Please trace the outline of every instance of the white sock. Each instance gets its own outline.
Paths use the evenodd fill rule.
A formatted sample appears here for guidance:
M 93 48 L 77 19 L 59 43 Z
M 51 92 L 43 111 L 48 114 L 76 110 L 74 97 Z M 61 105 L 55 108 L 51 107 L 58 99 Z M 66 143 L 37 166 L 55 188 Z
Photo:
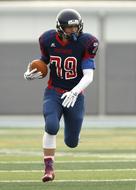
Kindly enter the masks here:
M 45 132 L 43 136 L 43 148 L 46 149 L 56 149 L 56 135 L 51 135 Z

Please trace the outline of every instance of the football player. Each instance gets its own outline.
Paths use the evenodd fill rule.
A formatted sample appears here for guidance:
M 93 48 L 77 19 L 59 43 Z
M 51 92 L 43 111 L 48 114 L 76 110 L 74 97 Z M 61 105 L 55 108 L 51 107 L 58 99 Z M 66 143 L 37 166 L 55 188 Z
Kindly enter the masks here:
M 45 121 L 45 132 L 43 136 L 43 141 L 44 163 L 45 167 L 44 174 L 42 178 L 42 182 L 52 181 L 55 176 L 53 167 L 56 145 L 56 136 L 60 127 L 59 123 L 63 114 L 65 127 L 64 128 L 64 140 L 66 145 L 71 148 L 74 148 L 78 145 L 80 132 L 82 124 L 84 113 L 84 95 L 83 91 L 93 80 L 93 74 L 95 67 L 95 60 L 94 60 L 98 47 L 98 40 L 92 35 L 88 33 L 83 33 L 83 21 L 80 15 L 76 10 L 70 9 L 64 9 L 57 14 L 56 23 L 56 30 L 51 30 L 47 31 L 40 36 L 39 41 L 41 51 L 41 55 L 40 59 L 46 63 L 44 64 L 49 64 L 50 72 L 50 76 L 47 88 L 45 89 L 43 105 L 43 113 Z M 34 70 L 30 71 L 29 66 L 24 75 L 24 79 L 30 80 L 38 78 L 41 78 L 42 73 Z

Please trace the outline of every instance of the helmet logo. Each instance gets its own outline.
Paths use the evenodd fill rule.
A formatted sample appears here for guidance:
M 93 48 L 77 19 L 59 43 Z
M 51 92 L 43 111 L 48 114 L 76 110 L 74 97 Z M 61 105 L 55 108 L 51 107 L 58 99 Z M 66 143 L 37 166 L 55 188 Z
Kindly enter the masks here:
M 78 25 L 79 23 L 79 21 L 77 20 L 69 20 L 68 23 L 68 25 Z

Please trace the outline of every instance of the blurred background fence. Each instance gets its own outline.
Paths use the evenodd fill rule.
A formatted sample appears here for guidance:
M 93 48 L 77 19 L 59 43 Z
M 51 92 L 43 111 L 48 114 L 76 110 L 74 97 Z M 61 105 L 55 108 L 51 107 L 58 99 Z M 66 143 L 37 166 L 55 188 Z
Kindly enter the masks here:
M 54 28 L 56 24 L 55 21 L 57 13 L 64 8 L 73 8 L 80 12 L 84 21 L 84 32 L 88 32 L 96 36 L 100 42 L 100 46 L 96 61 L 97 68 L 95 72 L 94 82 L 89 86 L 85 93 L 86 97 L 86 114 L 99 115 L 136 115 L 136 2 L 90 2 L 78 1 L 68 2 L 69 1 L 54 2 L 50 1 L 46 2 L 35 2 L 7 2 L 0 2 L 0 115 L 9 114 L 42 114 L 42 101 L 44 89 L 47 85 L 47 78 L 42 80 L 37 80 L 29 82 L 24 80 L 23 75 L 26 69 L 27 64 L 32 60 L 40 57 L 40 53 L 38 41 L 39 36 L 45 31 Z

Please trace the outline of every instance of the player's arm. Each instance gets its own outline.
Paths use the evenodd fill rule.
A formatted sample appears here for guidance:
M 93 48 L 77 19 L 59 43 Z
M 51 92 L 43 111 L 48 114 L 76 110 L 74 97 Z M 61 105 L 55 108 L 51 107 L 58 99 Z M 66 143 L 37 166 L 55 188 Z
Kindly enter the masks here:
M 46 44 L 48 44 L 47 40 L 46 39 L 46 34 L 44 34 L 40 36 L 39 41 L 39 42 L 40 47 L 41 53 L 40 61 L 41 59 L 44 63 L 48 64 L 49 62 L 50 56 L 49 58 L 48 50 L 46 46 Z
M 72 89 L 72 91 L 77 93 L 78 94 L 79 94 L 87 88 L 90 83 L 92 83 L 93 79 L 93 75 L 94 71 L 93 69 L 84 69 L 83 72 L 83 76 L 79 83 Z

